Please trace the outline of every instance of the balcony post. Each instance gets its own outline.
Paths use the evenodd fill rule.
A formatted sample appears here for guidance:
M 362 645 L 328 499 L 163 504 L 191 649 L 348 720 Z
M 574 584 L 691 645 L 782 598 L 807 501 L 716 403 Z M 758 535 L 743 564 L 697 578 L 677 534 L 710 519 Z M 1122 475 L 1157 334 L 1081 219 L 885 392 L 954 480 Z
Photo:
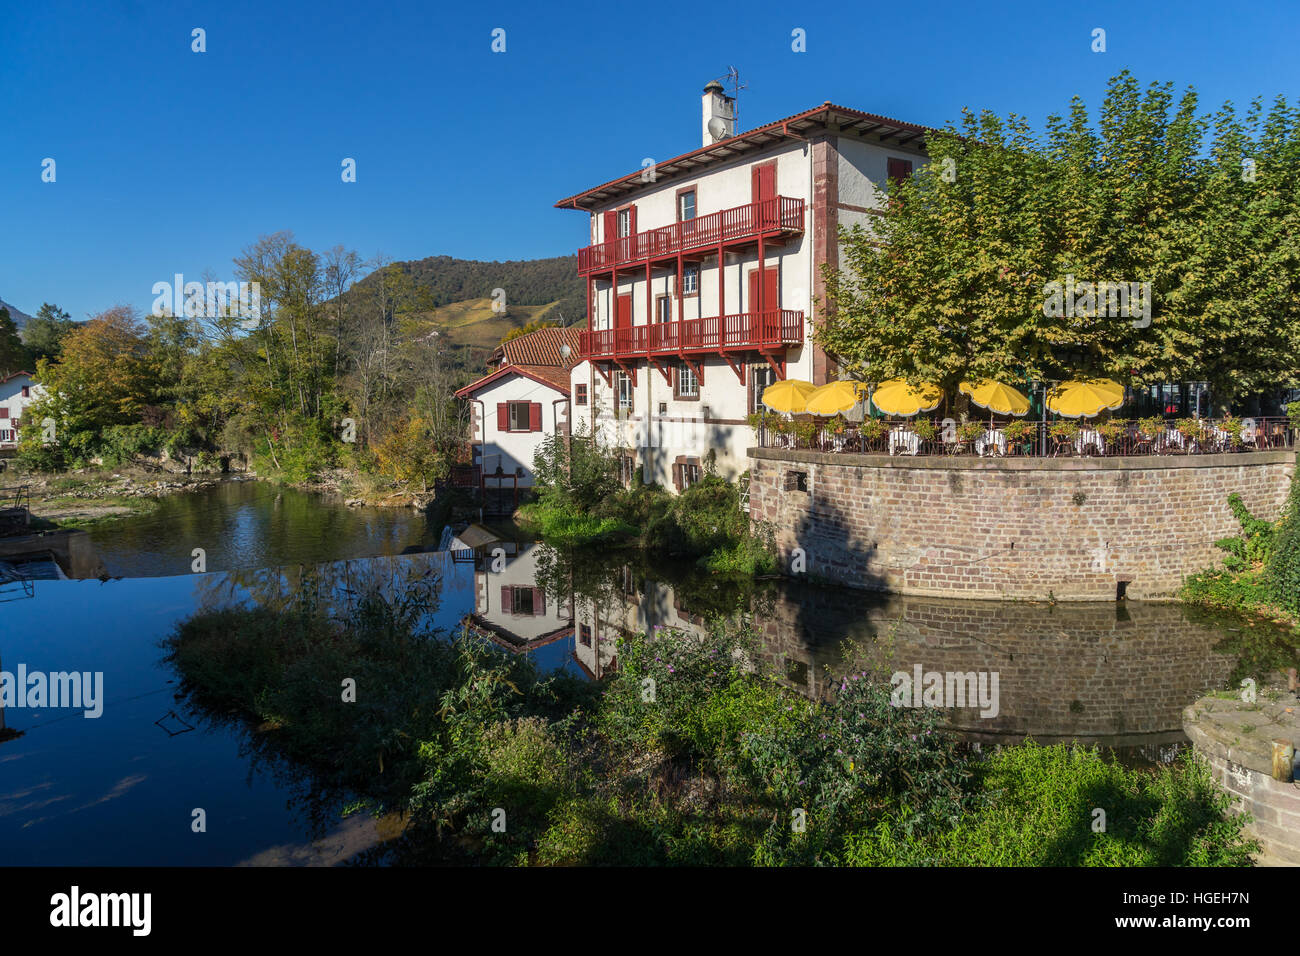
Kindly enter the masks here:
M 646 326 L 647 330 L 646 335 L 646 356 L 648 361 L 650 355 L 651 339 L 655 317 L 653 313 L 653 297 L 651 279 L 651 261 L 647 258 L 645 270 L 646 292 Z
M 757 275 L 758 303 L 757 324 L 759 339 L 766 344 L 763 336 L 765 309 L 765 249 L 763 235 L 761 231 L 758 236 L 757 252 L 758 256 L 758 271 Z M 754 331 L 752 325 L 749 333 L 752 335 Z

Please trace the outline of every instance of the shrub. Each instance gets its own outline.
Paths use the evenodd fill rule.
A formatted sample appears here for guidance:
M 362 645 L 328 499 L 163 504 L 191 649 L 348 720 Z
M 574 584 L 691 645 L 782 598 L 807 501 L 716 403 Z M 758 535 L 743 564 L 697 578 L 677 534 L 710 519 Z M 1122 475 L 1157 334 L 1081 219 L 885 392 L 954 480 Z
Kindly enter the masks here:
M 1259 845 L 1243 838 L 1244 817 L 1231 812 L 1231 797 L 1214 784 L 1206 764 L 1187 754 L 1176 764 L 1153 772 L 1128 768 L 1103 758 L 1097 750 L 1064 744 L 1047 747 L 1030 742 L 998 751 L 981 770 L 981 782 L 988 801 L 967 811 L 949 830 L 907 833 L 903 818 L 893 816 L 850 838 L 844 862 L 857 865 L 1075 866 L 1247 866 Z M 1103 832 L 1093 831 L 1094 807 L 1106 810 L 1106 826 Z

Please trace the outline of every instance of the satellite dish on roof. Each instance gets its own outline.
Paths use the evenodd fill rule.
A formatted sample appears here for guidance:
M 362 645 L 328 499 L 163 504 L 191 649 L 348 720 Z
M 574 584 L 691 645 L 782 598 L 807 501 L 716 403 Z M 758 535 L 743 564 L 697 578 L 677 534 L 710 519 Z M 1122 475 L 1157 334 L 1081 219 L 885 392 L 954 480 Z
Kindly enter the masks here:
M 713 117 L 708 121 L 707 128 L 709 133 L 713 138 L 715 142 L 724 139 L 727 131 L 725 122 L 720 117 Z

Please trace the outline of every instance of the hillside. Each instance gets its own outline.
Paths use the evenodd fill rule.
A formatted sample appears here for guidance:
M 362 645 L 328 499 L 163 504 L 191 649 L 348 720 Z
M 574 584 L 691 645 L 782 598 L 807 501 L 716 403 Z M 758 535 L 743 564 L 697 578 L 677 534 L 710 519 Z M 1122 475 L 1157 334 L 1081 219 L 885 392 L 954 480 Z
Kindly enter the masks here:
M 574 325 L 585 319 L 585 283 L 577 276 L 575 256 L 530 260 L 490 261 L 464 260 L 446 256 L 437 256 L 394 264 L 428 292 L 436 308 L 421 318 L 442 335 L 454 357 L 454 364 L 475 375 L 482 371 L 485 360 L 507 332 L 535 320 L 552 321 L 562 325 Z M 506 313 L 493 312 L 491 295 L 495 289 L 505 290 Z M 353 288 L 364 294 L 373 279 L 367 276 Z
M 518 306 L 544 306 L 554 304 L 567 320 L 567 324 L 573 324 L 584 316 L 584 282 L 577 276 L 576 257 L 568 256 L 529 260 L 491 261 L 463 260 L 444 255 L 396 264 L 430 293 L 435 307 L 479 299 L 490 299 L 494 289 L 505 289 L 507 304 L 513 309 Z
M 420 320 L 439 332 L 454 355 L 454 364 L 476 375 L 482 372 L 487 357 L 509 331 L 536 320 L 559 322 L 558 303 L 552 302 L 539 305 L 510 305 L 506 314 L 493 312 L 491 298 L 474 298 L 445 305 L 421 316 Z
M 14 322 L 17 328 L 21 331 L 26 324 L 32 317 L 0 298 L 0 308 L 4 308 L 8 310 L 11 318 Z

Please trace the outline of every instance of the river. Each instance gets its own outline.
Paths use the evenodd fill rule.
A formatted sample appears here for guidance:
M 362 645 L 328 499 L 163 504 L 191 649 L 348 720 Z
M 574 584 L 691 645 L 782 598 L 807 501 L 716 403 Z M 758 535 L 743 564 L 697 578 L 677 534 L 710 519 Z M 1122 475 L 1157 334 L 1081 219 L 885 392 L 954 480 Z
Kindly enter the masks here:
M 348 508 L 313 495 L 254 482 L 234 482 L 164 500 L 155 512 L 96 527 L 90 536 L 109 577 L 101 580 L 53 580 L 39 574 L 0 589 L 0 670 L 103 672 L 102 715 L 88 719 L 77 709 L 3 708 L 0 735 L 0 842 L 4 864 L 335 864 L 380 839 L 389 823 L 359 816 L 345 820 L 313 799 L 304 775 L 259 748 L 241 724 L 188 709 L 160 645 L 176 624 L 197 611 L 241 603 L 282 601 L 308 580 L 340 589 L 371 577 L 398 587 L 410 575 L 439 581 L 433 621 L 449 633 L 469 625 L 509 652 L 533 655 L 542 668 L 565 668 L 597 677 L 615 665 L 618 634 L 662 627 L 698 630 L 716 615 L 743 618 L 762 637 L 763 653 L 790 687 L 817 696 L 841 673 L 861 668 L 998 674 L 998 706 L 950 710 L 949 725 L 976 745 L 1077 738 L 1111 748 L 1123 759 L 1146 763 L 1170 760 L 1183 744 L 1180 711 L 1206 690 L 1233 686 L 1295 652 L 1276 635 L 1213 620 L 1178 606 L 1134 604 L 1047 605 L 887 597 L 780 581 L 741 586 L 677 567 L 658 567 L 609 552 L 572 559 L 536 543 L 502 540 L 473 555 L 430 551 L 442 532 L 414 510 Z M 195 548 L 202 549 L 205 571 L 194 572 Z M 200 809 L 207 829 L 193 828 Z

